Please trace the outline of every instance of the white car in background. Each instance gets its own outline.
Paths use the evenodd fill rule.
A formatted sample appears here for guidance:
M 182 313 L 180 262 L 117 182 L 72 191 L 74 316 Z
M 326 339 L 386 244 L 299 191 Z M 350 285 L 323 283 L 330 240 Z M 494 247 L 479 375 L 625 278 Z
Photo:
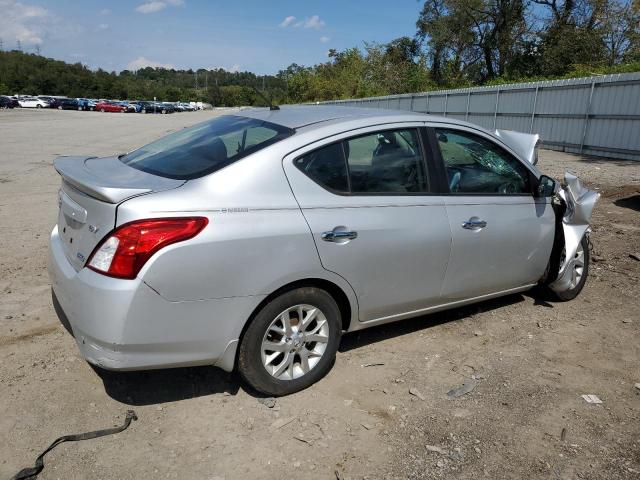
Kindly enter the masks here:
M 49 108 L 49 103 L 41 99 L 34 97 L 25 97 L 18 100 L 20 107 L 25 108 Z

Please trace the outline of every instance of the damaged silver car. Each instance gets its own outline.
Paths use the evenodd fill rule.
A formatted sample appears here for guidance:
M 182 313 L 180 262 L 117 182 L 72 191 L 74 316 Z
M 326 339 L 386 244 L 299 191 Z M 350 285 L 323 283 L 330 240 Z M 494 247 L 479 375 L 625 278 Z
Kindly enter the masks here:
M 562 187 L 536 168 L 538 136 L 506 131 L 490 132 L 466 122 L 416 113 L 342 107 L 304 106 L 245 110 L 186 128 L 131 152 L 110 158 L 60 157 L 54 164 L 62 178 L 58 222 L 51 235 L 49 268 L 57 311 L 69 326 L 84 357 L 93 364 L 114 371 L 212 364 L 228 371 L 236 369 L 253 388 L 271 395 L 289 394 L 315 383 L 331 369 L 342 333 L 451 308 L 541 286 L 561 300 L 573 299 L 582 290 L 589 271 L 589 219 L 598 195 L 582 187 L 578 179 L 568 173 Z

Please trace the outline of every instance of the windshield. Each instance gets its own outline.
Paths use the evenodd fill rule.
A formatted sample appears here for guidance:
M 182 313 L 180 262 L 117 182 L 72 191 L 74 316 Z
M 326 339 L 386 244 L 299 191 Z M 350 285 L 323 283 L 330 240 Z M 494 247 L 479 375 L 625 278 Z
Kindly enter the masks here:
M 204 122 L 169 135 L 119 158 L 124 164 L 145 172 L 169 178 L 187 180 L 201 177 L 214 172 L 244 157 L 293 134 L 294 130 L 275 124 L 245 117 L 228 115 Z

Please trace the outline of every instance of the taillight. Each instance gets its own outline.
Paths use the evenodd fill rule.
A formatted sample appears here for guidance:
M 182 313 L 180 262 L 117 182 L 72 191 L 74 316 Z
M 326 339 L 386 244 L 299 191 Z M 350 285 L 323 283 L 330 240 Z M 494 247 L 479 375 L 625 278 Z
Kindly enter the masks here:
M 86 265 L 90 269 L 103 274 L 124 279 L 134 279 L 144 265 L 155 252 L 169 245 L 193 238 L 208 224 L 208 219 L 203 217 L 163 218 L 139 220 L 125 224 L 117 228 L 111 233 L 95 248 Z

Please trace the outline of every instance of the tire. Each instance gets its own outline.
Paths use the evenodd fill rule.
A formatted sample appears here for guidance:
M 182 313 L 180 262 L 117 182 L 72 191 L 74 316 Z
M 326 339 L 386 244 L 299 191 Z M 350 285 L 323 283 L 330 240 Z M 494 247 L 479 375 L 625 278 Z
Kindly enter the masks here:
M 106 111 L 104 110 L 106 109 L 102 108 L 101 107 L 100 112 L 104 113 Z
M 60 110 L 61 110 L 64 108 L 61 106 L 56 107 Z
M 82 106 L 78 106 L 78 111 L 83 111 L 83 107 Z
M 163 109 L 162 111 L 161 109 L 161 114 L 166 114 L 167 112 L 167 111 Z
M 303 287 L 283 293 L 266 304 L 251 321 L 241 341 L 238 356 L 238 370 L 244 381 L 256 390 L 268 395 L 279 396 L 290 394 L 306 388 L 323 378 L 333 366 L 341 337 L 342 323 L 340 309 L 330 294 L 321 289 L 313 287 Z M 297 330 L 300 326 L 298 312 L 303 308 L 303 318 L 311 317 L 301 336 Z M 278 351 L 266 349 L 267 353 L 263 351 L 264 342 L 269 342 L 278 347 Z M 304 335 L 313 335 L 327 341 L 304 341 L 310 337 Z M 283 317 L 288 317 L 290 334 L 287 335 Z M 306 374 L 303 362 L 303 351 L 306 358 Z M 263 363 L 263 355 L 269 366 Z
M 142 114 L 146 114 L 147 113 L 146 109 L 143 108 L 141 111 Z
M 38 104 L 37 106 L 36 104 L 36 108 L 38 109 L 42 108 L 42 106 Z
M 580 243 L 576 256 L 583 252 L 583 259 L 584 265 L 583 265 L 579 280 L 575 285 L 564 291 L 560 292 L 552 290 L 547 287 L 547 291 L 551 296 L 553 298 L 558 301 L 569 301 L 575 299 L 581 292 L 586 282 L 588 276 L 590 259 L 589 242 L 588 238 L 585 234 Z

